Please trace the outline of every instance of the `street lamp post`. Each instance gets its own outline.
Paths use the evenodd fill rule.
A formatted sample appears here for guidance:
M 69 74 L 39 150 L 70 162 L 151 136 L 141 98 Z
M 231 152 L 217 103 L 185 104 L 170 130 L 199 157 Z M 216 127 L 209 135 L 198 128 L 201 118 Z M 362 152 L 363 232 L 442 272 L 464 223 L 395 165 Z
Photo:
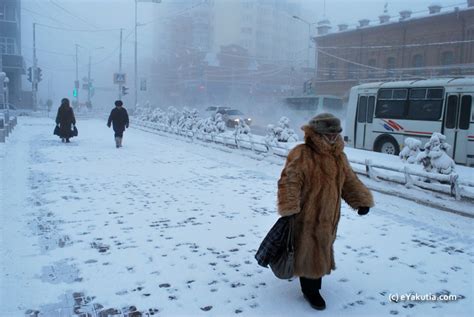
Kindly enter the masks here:
M 311 26 L 316 23 L 311 23 L 299 17 L 300 16 L 293 15 L 292 17 L 295 19 L 300 21 L 308 25 L 308 39 L 307 56 L 307 67 L 311 66 L 310 65 L 310 58 L 311 40 Z
M 137 49 L 138 51 L 137 44 L 137 40 L 138 18 L 138 2 L 146 2 L 157 3 L 161 3 L 161 0 L 134 0 L 135 4 L 135 25 L 134 32 L 135 36 L 134 47 L 134 110 L 137 106 L 138 100 L 138 64 Z
M 91 73 L 91 52 L 95 50 L 104 49 L 104 47 L 98 47 L 89 51 L 89 61 L 88 70 L 87 89 L 88 87 L 87 103 L 88 107 L 91 107 L 91 88 L 92 84 Z

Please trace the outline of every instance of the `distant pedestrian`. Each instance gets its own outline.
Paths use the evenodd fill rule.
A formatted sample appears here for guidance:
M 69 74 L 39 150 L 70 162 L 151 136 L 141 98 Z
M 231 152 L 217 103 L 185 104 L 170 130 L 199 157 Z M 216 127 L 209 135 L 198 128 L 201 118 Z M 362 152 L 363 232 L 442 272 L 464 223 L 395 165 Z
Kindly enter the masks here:
M 62 141 L 63 142 L 70 143 L 70 138 L 74 137 L 74 130 L 76 122 L 75 116 L 72 108 L 68 99 L 64 97 L 61 101 L 61 104 L 58 110 L 56 118 L 56 124 L 59 128 L 59 132 L 58 134 Z
M 120 100 L 116 100 L 115 105 L 116 107 L 112 110 L 108 119 L 107 125 L 110 129 L 111 124 L 112 124 L 115 135 L 116 148 L 122 147 L 123 132 L 129 127 L 129 117 L 127 111 L 123 106 L 123 102 Z
M 358 215 L 365 215 L 374 204 L 372 194 L 354 173 L 343 150 L 344 144 L 340 134 L 342 130 L 339 119 L 328 113 L 323 113 L 310 120 L 309 124 L 302 127 L 305 133 L 305 143 L 297 146 L 288 154 L 286 163 L 278 183 L 278 210 L 281 216 L 295 215 L 294 228 L 294 241 L 295 255 L 294 274 L 300 277 L 301 288 L 304 296 L 313 308 L 320 310 L 325 309 L 326 304 L 319 291 L 321 287 L 322 277 L 335 269 L 333 245 L 336 238 L 338 223 L 340 218 L 341 198 L 345 200 L 349 206 L 358 211 Z

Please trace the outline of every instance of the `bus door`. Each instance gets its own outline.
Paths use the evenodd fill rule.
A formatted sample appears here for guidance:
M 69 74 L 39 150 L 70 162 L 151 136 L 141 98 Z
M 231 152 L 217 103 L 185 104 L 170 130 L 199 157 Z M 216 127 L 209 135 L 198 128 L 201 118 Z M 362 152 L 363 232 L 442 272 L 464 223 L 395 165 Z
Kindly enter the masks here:
M 354 144 L 355 148 L 372 149 L 374 136 L 372 130 L 372 126 L 374 113 L 375 103 L 375 95 L 361 94 L 358 99 L 356 117 L 354 139 Z
M 446 137 L 446 142 L 452 146 L 449 151 L 449 155 L 454 159 L 456 163 L 467 164 L 468 146 L 468 138 L 470 130 L 473 130 L 470 127 L 473 94 L 448 94 L 444 120 L 444 134 Z

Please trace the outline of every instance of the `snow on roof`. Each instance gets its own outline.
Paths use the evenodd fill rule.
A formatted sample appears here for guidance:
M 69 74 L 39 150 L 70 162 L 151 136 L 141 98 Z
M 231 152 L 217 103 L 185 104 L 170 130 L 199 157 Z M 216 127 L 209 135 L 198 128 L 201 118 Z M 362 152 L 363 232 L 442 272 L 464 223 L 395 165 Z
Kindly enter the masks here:
M 455 10 L 444 11 L 436 12 L 438 13 L 424 14 L 419 16 L 411 17 L 401 20 L 400 21 L 398 16 L 389 16 L 395 19 L 383 23 L 371 24 L 362 27 L 358 25 L 354 28 L 349 28 L 341 30 L 334 32 L 314 36 L 315 39 L 319 38 L 323 38 L 328 36 L 357 31 L 361 29 L 368 29 L 380 27 L 384 27 L 389 25 L 393 25 L 402 23 L 409 22 L 432 17 L 451 14 L 456 13 L 463 11 L 474 10 L 474 7 L 470 7 L 464 8 L 455 7 Z M 372 20 L 374 21 L 369 22 L 376 22 L 376 20 Z
M 401 86 L 409 88 L 412 87 L 420 87 L 443 86 L 474 86 L 474 76 L 468 76 L 466 77 L 451 77 L 439 78 L 416 80 L 397 81 L 383 82 L 375 82 L 363 84 L 353 87 L 354 88 L 362 89 L 379 88 L 388 88 L 401 87 Z

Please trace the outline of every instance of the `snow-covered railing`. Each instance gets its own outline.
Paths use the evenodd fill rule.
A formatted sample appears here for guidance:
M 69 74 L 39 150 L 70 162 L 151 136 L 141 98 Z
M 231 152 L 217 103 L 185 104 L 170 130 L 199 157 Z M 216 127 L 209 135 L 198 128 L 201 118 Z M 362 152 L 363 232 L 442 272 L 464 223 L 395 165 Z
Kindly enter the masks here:
M 402 168 L 393 167 L 375 163 L 370 160 L 360 160 L 348 158 L 353 170 L 357 173 L 365 176 L 376 181 L 382 180 L 403 185 L 409 188 L 414 186 L 431 191 L 446 194 L 451 196 L 458 200 L 465 199 L 470 200 L 474 200 L 474 182 L 464 180 L 460 180 L 457 174 L 446 175 L 421 171 L 416 171 L 406 166 Z M 132 118 L 131 121 L 133 125 L 183 136 L 192 140 L 197 139 L 206 142 L 211 142 L 235 148 L 241 148 L 253 151 L 258 154 L 274 155 L 285 158 L 293 146 L 285 147 L 281 144 L 273 145 L 253 139 L 252 135 L 247 135 L 248 139 L 243 139 L 242 136 L 231 135 L 223 133 L 216 133 L 212 134 L 198 131 L 184 130 L 164 124 L 140 120 Z

